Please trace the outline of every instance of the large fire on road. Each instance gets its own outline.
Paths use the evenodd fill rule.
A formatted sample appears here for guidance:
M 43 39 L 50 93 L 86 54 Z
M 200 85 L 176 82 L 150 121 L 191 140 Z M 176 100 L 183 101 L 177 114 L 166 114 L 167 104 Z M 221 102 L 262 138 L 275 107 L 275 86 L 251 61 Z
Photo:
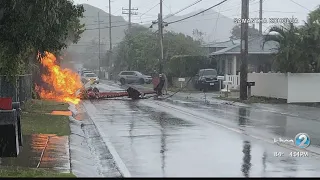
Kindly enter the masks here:
M 76 91 L 82 87 L 80 76 L 76 73 L 69 69 L 63 69 L 57 64 L 56 57 L 52 53 L 46 52 L 43 57 L 40 56 L 40 52 L 38 56 L 42 65 L 48 69 L 48 73 L 41 76 L 43 81 L 50 86 L 50 90 L 44 88 L 36 84 L 36 91 L 42 99 L 48 99 L 57 101 L 62 102 L 67 102 L 75 104 L 79 104 L 80 100 L 76 95 Z

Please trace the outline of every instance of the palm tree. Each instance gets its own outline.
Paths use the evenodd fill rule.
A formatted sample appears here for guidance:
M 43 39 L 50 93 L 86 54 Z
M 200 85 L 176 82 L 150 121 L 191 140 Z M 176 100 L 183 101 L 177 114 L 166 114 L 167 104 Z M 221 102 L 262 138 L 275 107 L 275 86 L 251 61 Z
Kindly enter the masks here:
M 278 26 L 274 26 L 269 29 L 268 34 L 264 38 L 264 44 L 269 41 L 274 41 L 278 42 L 278 48 L 277 46 L 278 53 L 276 54 L 274 64 L 277 70 L 281 72 L 290 72 L 292 73 L 305 72 L 309 70 L 309 63 L 305 59 L 305 48 L 303 45 L 303 40 L 302 35 L 300 28 L 295 26 L 291 23 L 286 25 Z
M 310 13 L 306 22 L 304 22 L 304 26 L 301 28 L 303 35 L 303 39 L 305 50 L 308 55 L 308 58 L 309 62 L 312 72 L 320 72 L 320 7 Z
M 298 27 L 293 24 L 287 24 L 283 26 L 274 26 L 270 28 L 269 33 L 265 37 L 265 43 L 269 41 L 275 41 L 279 43 L 278 52 L 275 59 L 275 63 L 278 69 L 282 72 L 303 73 L 316 72 L 320 72 L 320 5 L 317 9 L 309 13 L 307 20 L 302 26 Z

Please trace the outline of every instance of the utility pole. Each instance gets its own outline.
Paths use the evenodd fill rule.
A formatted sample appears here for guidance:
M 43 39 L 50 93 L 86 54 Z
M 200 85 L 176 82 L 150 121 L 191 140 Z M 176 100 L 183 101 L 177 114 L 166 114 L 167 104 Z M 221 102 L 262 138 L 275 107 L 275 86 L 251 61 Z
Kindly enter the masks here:
M 240 99 L 243 100 L 247 100 L 248 96 L 247 91 L 247 84 L 248 64 L 248 22 L 246 21 L 241 21 L 241 58 L 240 77 Z M 242 7 L 241 14 L 241 18 L 245 20 L 249 18 L 249 0 L 242 0 Z
M 110 42 L 109 47 L 110 45 L 109 49 L 111 53 L 112 47 L 112 29 L 111 14 L 111 0 L 109 0 L 109 42 L 110 40 L 109 44 Z
M 160 12 L 158 16 L 158 27 L 159 35 L 160 47 L 160 51 L 161 55 L 160 53 L 159 66 L 159 73 L 161 74 L 163 70 L 163 59 L 164 55 L 163 50 L 163 24 L 162 15 L 163 17 L 162 13 L 163 9 L 162 8 L 162 1 L 164 0 L 160 0 Z
M 98 32 L 99 36 L 98 34 L 99 38 L 98 36 L 99 40 L 99 45 L 98 46 L 99 50 L 98 51 L 99 55 L 98 58 L 99 56 L 98 61 L 98 66 L 99 70 L 98 73 L 100 74 L 98 76 L 99 78 L 101 73 L 100 72 L 101 66 L 100 68 L 101 58 L 101 51 L 100 53 L 101 49 L 101 46 L 100 48 L 101 44 L 100 39 L 101 41 L 100 32 L 100 10 L 98 13 L 98 28 L 99 34 Z
M 262 20 L 263 6 L 263 0 L 260 0 L 260 4 L 259 17 L 260 21 L 259 22 L 259 33 L 262 34 Z
M 131 0 L 129 0 L 129 28 L 128 28 L 130 31 L 131 27 L 131 15 L 132 11 L 131 6 Z
M 114 62 L 111 62 L 112 54 L 112 29 L 111 14 L 111 0 L 109 0 L 109 51 L 108 56 L 109 54 L 107 67 L 108 71 L 108 75 L 109 74 L 111 73 L 109 72 L 111 68 L 110 67 L 110 63 L 112 63 Z
M 129 0 L 129 9 L 122 8 L 122 14 L 128 14 L 129 18 L 128 31 L 130 37 L 131 33 L 131 24 L 132 26 L 131 17 L 133 15 L 138 15 L 138 13 L 134 11 L 138 10 L 138 8 L 132 8 L 131 3 L 132 5 L 131 0 Z M 127 58 L 129 58 L 129 52 L 127 52 Z M 128 43 L 129 49 L 131 49 L 131 45 L 129 44 Z M 130 69 L 133 67 L 129 67 Z
M 130 33 L 131 25 L 131 16 L 134 15 L 138 15 L 138 13 L 134 11 L 138 10 L 138 8 L 132 8 L 131 5 L 132 5 L 131 0 L 129 0 L 129 9 L 122 8 L 123 12 L 122 10 L 122 14 L 128 14 L 129 18 L 129 22 L 128 29 Z

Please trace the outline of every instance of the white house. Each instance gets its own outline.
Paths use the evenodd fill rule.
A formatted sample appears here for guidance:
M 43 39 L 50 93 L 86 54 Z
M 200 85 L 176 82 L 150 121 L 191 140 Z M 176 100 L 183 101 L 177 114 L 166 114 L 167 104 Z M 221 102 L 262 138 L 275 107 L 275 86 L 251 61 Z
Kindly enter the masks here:
M 260 36 L 255 38 L 249 39 L 248 48 L 248 72 L 267 72 L 271 71 L 272 64 L 273 60 L 273 54 L 277 52 L 278 42 L 272 41 L 266 42 L 263 47 L 263 43 L 264 41 L 263 36 Z M 240 41 L 232 41 L 236 43 L 230 46 L 211 53 L 209 56 L 217 60 L 218 64 L 217 70 L 220 75 L 237 75 L 240 70 L 240 54 L 241 56 Z

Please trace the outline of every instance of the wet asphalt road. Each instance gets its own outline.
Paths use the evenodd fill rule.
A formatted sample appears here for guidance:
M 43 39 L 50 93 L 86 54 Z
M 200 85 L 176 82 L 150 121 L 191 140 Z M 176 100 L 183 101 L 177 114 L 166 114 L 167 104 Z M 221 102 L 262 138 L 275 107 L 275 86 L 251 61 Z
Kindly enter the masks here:
M 199 100 L 175 96 L 164 101 L 156 101 L 152 99 L 134 101 L 124 98 L 113 100 L 85 101 L 84 106 L 92 120 L 104 135 L 107 142 L 113 146 L 119 157 L 121 169 L 134 177 L 138 176 L 143 177 L 149 176 L 164 177 L 284 177 L 296 177 L 300 176 L 315 177 L 320 176 L 320 162 L 317 154 L 320 143 L 320 136 L 319 131 L 320 123 L 317 119 L 304 116 L 291 116 L 292 114 L 286 114 L 253 108 L 248 108 L 215 103 L 205 103 Z M 289 157 L 290 152 L 299 151 L 305 151 L 295 148 L 290 144 L 277 145 L 273 143 L 273 138 L 287 138 L 294 139 L 295 135 L 301 132 L 309 133 L 313 146 L 307 149 L 310 157 Z M 100 89 L 109 90 L 121 89 L 114 84 L 110 83 L 97 85 Z M 274 157 L 274 152 L 283 152 L 283 157 Z M 315 152 L 312 156 L 311 151 Z

